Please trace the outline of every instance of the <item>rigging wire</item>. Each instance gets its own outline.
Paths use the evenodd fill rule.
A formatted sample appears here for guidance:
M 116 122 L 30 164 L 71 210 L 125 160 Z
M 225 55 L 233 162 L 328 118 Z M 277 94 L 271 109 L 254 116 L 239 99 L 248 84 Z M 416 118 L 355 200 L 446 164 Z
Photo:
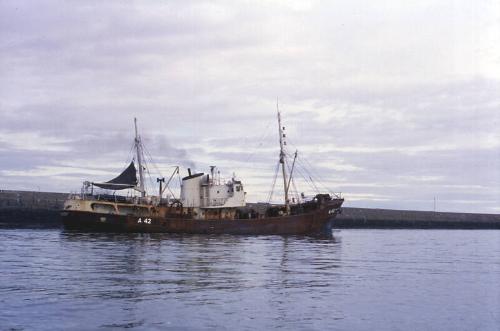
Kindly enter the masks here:
M 141 140 L 140 145 L 142 154 L 143 158 L 142 158 L 144 162 L 143 167 L 147 174 L 147 175 L 149 182 L 150 187 L 152 188 L 154 187 L 154 183 L 150 170 L 148 166 L 148 162 L 151 161 L 151 164 L 156 167 L 156 166 L 153 161 L 151 156 L 147 150 Z M 149 158 L 149 160 L 147 160 L 146 156 L 150 157 Z M 146 154 L 144 153 L 145 151 L 146 153 Z
M 146 155 L 148 158 L 150 163 L 155 169 L 159 175 L 160 178 L 164 178 L 164 177 L 161 171 L 157 165 L 154 161 L 152 156 L 148 149 L 146 148 L 144 144 L 141 143 L 142 150 L 146 153 Z M 154 181 L 152 177 L 148 167 L 146 167 L 146 170 L 148 174 L 151 185 L 154 187 Z M 171 190 L 170 185 L 166 187 L 174 199 L 176 199 L 176 194 Z M 179 189 L 181 185 L 180 174 L 178 171 L 177 174 L 179 178 L 179 185 Z
M 303 163 L 302 158 L 298 163 L 300 168 L 304 171 L 305 175 L 310 180 L 312 185 L 313 185 L 315 189 L 319 194 L 319 190 L 316 184 L 316 182 L 313 175 L 312 175 L 307 166 Z
M 296 197 L 296 192 L 295 188 L 291 189 L 291 187 L 293 187 L 294 180 L 291 167 L 289 163 L 290 162 L 285 162 L 289 176 L 290 176 L 289 179 L 287 188 L 289 197 L 292 196 L 292 199 Z
M 331 188 L 327 187 L 324 183 L 326 183 L 326 182 L 323 177 L 319 174 L 308 160 L 309 159 L 305 158 L 301 153 L 301 157 L 299 160 L 300 164 L 301 163 L 304 170 L 308 175 L 312 182 L 318 182 L 320 186 L 330 193 L 336 195 Z M 294 146 L 295 146 L 295 144 L 289 140 L 290 143 Z
M 135 146 L 135 142 L 134 141 L 131 145 L 130 149 L 127 155 L 127 157 L 125 161 L 126 164 L 128 164 L 130 159 L 131 160 L 133 161 L 135 160 L 135 156 L 133 156 L 133 151 Z M 132 158 L 130 157 L 132 154 Z
M 319 191 L 317 187 L 314 183 L 312 179 L 304 174 L 303 171 L 303 167 L 299 162 L 297 167 L 296 170 L 304 180 L 314 192 L 319 193 Z
M 277 178 L 279 170 L 280 162 L 278 162 L 276 166 L 273 180 L 272 184 L 271 189 L 268 196 L 267 203 L 269 205 L 271 201 L 274 191 Z
M 293 191 L 290 191 L 290 187 L 289 189 L 288 187 L 289 193 L 294 193 L 295 196 L 294 196 L 297 200 L 298 203 L 300 203 L 300 199 L 298 191 L 295 183 L 295 179 L 292 173 L 292 169 L 290 167 L 289 163 L 287 163 L 287 166 L 289 173 L 292 177 L 290 179 L 291 185 L 293 189 Z
M 300 161 L 303 161 L 308 164 L 305 166 L 304 167 L 306 171 L 312 180 L 312 178 L 316 178 L 317 179 L 316 182 L 318 182 L 320 186 L 321 186 L 328 192 L 333 194 L 333 191 L 324 184 L 325 181 L 318 175 L 317 174 L 313 174 L 311 170 L 311 173 L 308 169 L 312 168 L 312 166 L 306 159 Z
M 154 161 L 151 155 L 151 154 L 144 144 L 143 145 L 141 141 L 141 144 L 142 150 L 146 152 L 146 156 L 150 159 L 149 160 L 155 169 L 158 173 L 160 177 L 164 177 L 161 172 L 160 170 Z
M 246 159 L 244 161 L 245 164 L 249 162 L 250 161 L 252 157 L 254 157 L 258 149 L 262 147 L 269 133 L 269 130 L 273 121 L 270 120 L 263 132 L 263 133 L 257 141 L 259 142 L 257 146 L 252 153 L 250 153 Z M 247 139 L 248 138 L 243 139 L 246 141 Z

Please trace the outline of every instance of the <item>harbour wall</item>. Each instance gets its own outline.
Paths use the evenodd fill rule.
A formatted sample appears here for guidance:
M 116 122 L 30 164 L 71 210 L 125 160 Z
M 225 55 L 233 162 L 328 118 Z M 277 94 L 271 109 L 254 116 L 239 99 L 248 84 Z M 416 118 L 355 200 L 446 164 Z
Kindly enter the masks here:
M 333 228 L 391 228 L 444 229 L 500 229 L 500 215 L 494 214 L 460 213 L 400 210 L 378 209 L 345 207 L 335 220 Z M 53 228 L 62 227 L 59 213 L 68 194 L 47 192 L 0 190 L 0 227 L 15 228 Z
M 379 209 L 357 208 L 346 208 L 342 208 L 342 213 L 335 218 L 334 227 L 339 228 L 404 228 L 427 229 L 500 229 L 500 215 L 496 214 L 460 213 L 424 211 L 400 210 Z
M 54 228 L 62 226 L 59 212 L 62 208 L 65 200 L 68 198 L 69 194 L 65 193 L 59 193 L 32 191 L 22 191 L 0 190 L 0 227 L 15 228 Z

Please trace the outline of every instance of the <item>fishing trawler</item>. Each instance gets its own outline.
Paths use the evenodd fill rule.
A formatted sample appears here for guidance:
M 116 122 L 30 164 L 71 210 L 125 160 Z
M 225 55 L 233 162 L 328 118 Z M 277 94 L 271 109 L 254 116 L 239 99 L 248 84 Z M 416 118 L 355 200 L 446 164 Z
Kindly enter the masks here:
M 188 168 L 188 174 L 181 179 L 180 198 L 170 197 L 164 198 L 163 194 L 176 174 L 180 177 L 180 170 L 177 166 L 169 179 L 165 182 L 165 178 L 156 178 L 159 185 L 158 196 L 147 195 L 145 191 L 143 146 L 137 128 L 137 122 L 134 118 L 135 130 L 134 144 L 136 157 L 120 175 L 108 182 L 85 182 L 80 194 L 71 196 L 64 204 L 64 210 L 60 211 L 65 229 L 78 230 L 124 232 L 150 232 L 261 235 L 331 234 L 333 218 L 341 211 L 343 200 L 340 194 L 318 193 L 310 199 L 305 199 L 304 195 L 289 199 L 297 155 L 296 151 L 289 173 L 290 165 L 286 157 L 284 128 L 281 123 L 281 116 L 278 109 L 278 116 L 280 152 L 273 187 L 279 168 L 282 172 L 284 200 L 283 204 L 269 204 L 252 205 L 246 203 L 246 193 L 242 182 L 233 176 L 229 181 L 221 180 L 220 172 L 212 165 L 208 174 L 194 173 Z M 121 196 L 113 194 L 96 194 L 94 187 L 114 191 L 129 189 L 139 192 L 139 196 Z M 137 161 L 138 169 L 133 162 Z

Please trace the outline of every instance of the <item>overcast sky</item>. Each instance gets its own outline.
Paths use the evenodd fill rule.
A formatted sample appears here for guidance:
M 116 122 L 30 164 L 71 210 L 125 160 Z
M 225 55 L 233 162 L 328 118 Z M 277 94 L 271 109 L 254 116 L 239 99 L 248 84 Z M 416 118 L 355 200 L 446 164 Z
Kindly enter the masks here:
M 436 196 L 438 210 L 499 213 L 500 205 L 500 1 L 290 1 L 42 1 L 0 0 L 0 188 L 66 192 L 79 190 L 82 180 L 109 180 L 128 165 L 133 137 L 133 118 L 137 116 L 143 140 L 164 177 L 176 164 L 206 172 L 209 165 L 217 165 L 227 178 L 234 172 L 245 183 L 249 201 L 267 200 L 278 155 L 276 112 L 276 97 L 279 101 L 287 134 L 290 154 L 298 148 L 300 161 L 329 189 L 344 193 L 347 206 L 432 210 Z

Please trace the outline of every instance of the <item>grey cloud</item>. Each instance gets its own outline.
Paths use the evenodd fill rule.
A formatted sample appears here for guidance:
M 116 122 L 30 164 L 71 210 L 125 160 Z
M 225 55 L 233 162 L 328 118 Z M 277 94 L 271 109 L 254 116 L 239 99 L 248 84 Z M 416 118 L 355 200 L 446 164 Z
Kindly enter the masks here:
M 133 135 L 133 118 L 138 117 L 141 132 L 149 151 L 162 165 L 179 164 L 202 170 L 211 163 L 249 176 L 242 179 L 259 191 L 268 190 L 259 184 L 271 177 L 276 156 L 276 96 L 280 99 L 291 153 L 296 147 L 328 183 L 354 196 L 351 204 L 407 208 L 427 208 L 429 196 L 436 194 L 444 198 L 440 204 L 451 211 L 469 208 L 486 211 L 497 206 L 498 171 L 500 84 L 493 62 L 482 54 L 494 54 L 498 50 L 482 26 L 498 26 L 489 14 L 487 1 L 476 5 L 485 15 L 479 24 L 457 3 L 373 4 L 367 1 L 343 2 L 312 2 L 306 7 L 286 3 L 248 3 L 191 1 L 126 3 L 121 1 L 89 2 L 46 1 L 42 2 L 4 1 L 0 5 L 0 149 L 1 171 L 30 170 L 61 164 L 77 168 L 78 163 L 92 170 L 118 171 L 127 156 Z M 44 139 L 55 139 L 51 145 L 67 149 L 28 151 L 1 139 L 20 132 L 35 134 Z M 60 170 L 55 178 L 32 178 L 33 183 L 56 190 L 67 190 L 81 173 Z M 0 175 L 1 184 L 24 188 L 22 178 Z M 478 187 L 474 193 L 477 204 L 471 207 L 465 201 L 471 198 L 467 187 Z M 469 37 L 474 32 L 482 36 L 480 41 Z M 474 48 L 478 53 L 472 62 L 470 53 Z M 460 25 L 455 22 L 454 15 L 461 18 Z

